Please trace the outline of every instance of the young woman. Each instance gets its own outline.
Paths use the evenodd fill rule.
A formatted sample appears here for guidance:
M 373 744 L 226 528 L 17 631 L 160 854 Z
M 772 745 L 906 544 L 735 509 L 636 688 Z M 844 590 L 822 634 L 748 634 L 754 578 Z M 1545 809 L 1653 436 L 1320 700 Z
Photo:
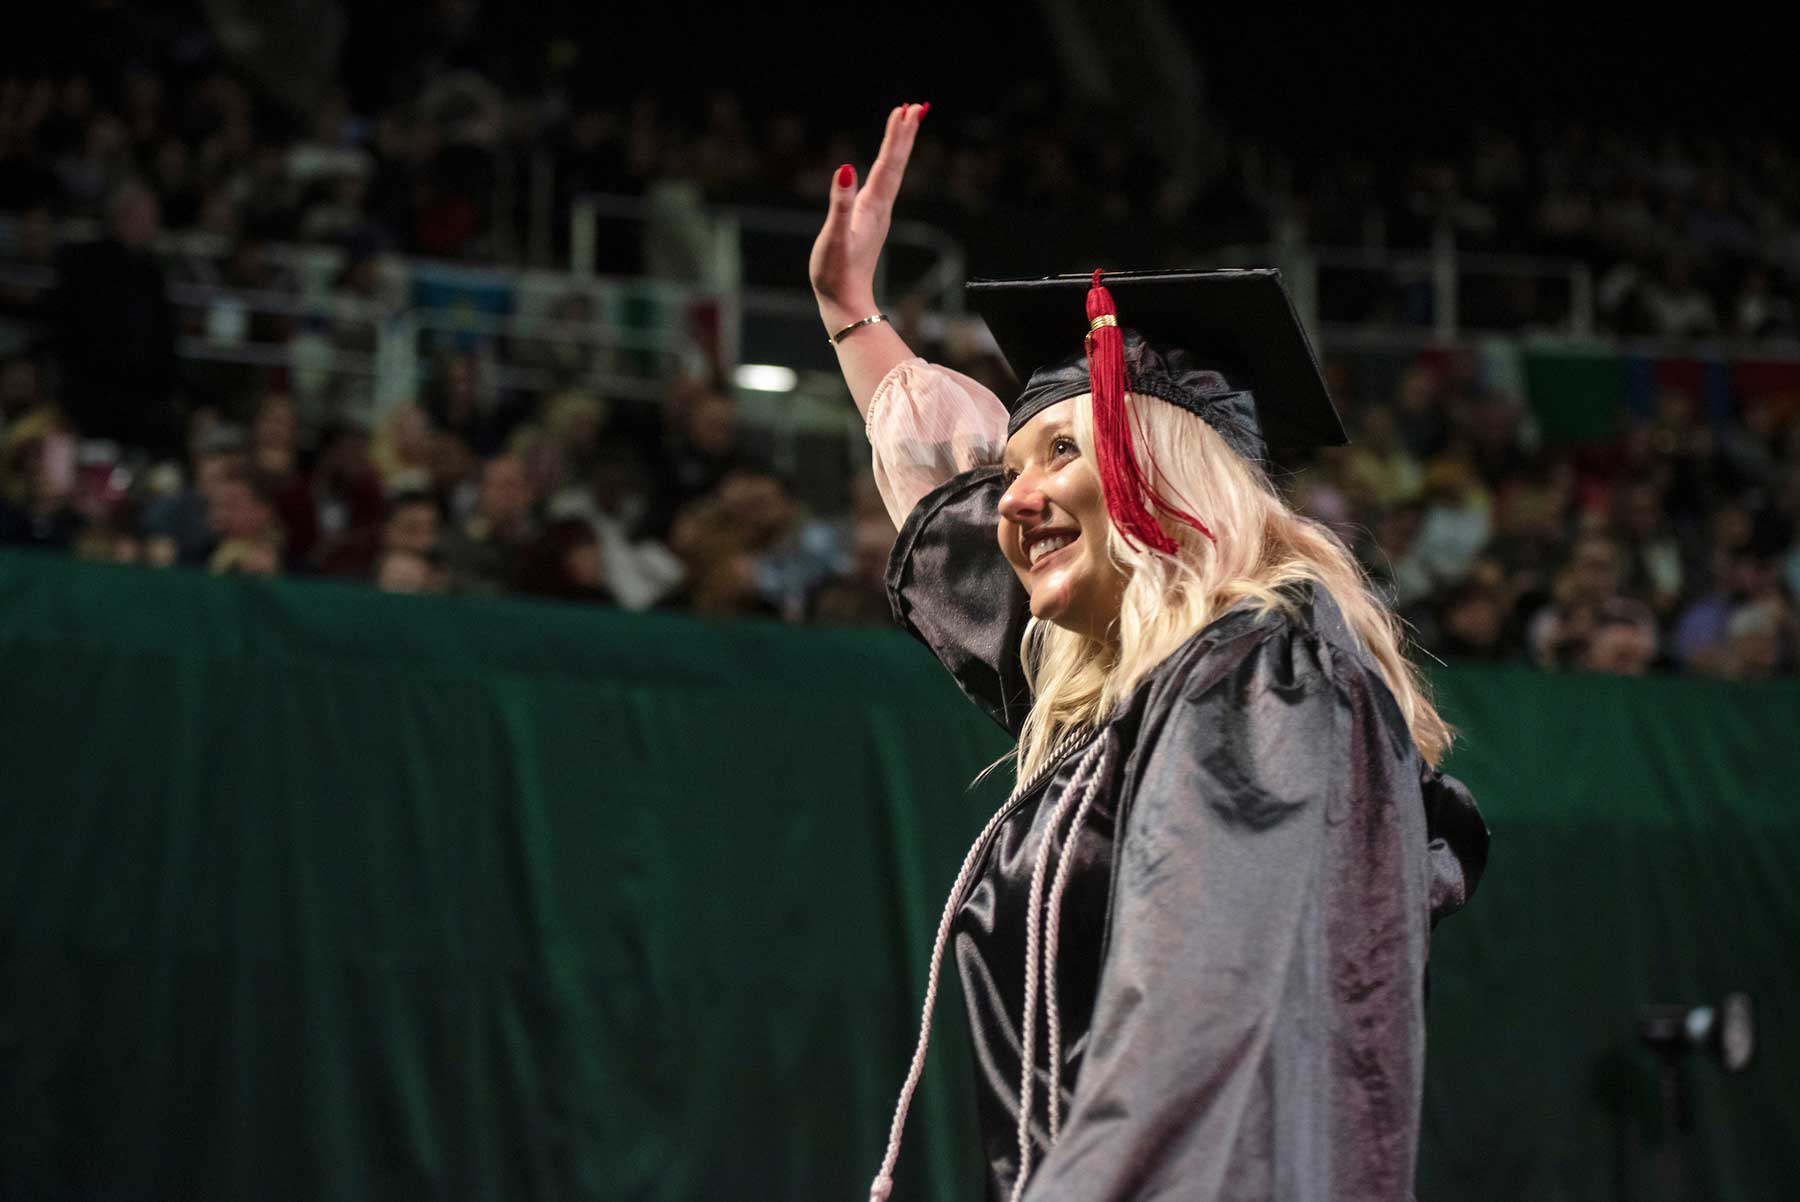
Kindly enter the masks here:
M 1268 478 L 1274 452 L 1343 438 L 1309 350 L 1273 273 L 1181 273 L 971 284 L 971 296 L 1026 386 L 1009 405 L 969 378 L 914 357 L 873 303 L 874 268 L 924 105 L 896 108 L 866 184 L 840 167 L 810 266 L 822 318 L 870 434 L 877 480 L 900 534 L 888 571 L 894 614 L 943 661 L 969 697 L 1017 735 L 1017 788 L 971 849 L 944 913 L 928 981 L 925 1024 L 871 1197 L 889 1193 L 907 1106 L 922 1069 L 942 950 L 952 942 L 972 1027 L 991 1198 L 1118 1202 L 1134 1199 L 1390 1199 L 1411 1197 L 1423 1076 L 1425 961 L 1432 922 L 1464 903 L 1484 867 L 1488 832 L 1465 788 L 1435 770 L 1450 737 L 1402 652 L 1398 626 L 1330 532 L 1287 508 Z

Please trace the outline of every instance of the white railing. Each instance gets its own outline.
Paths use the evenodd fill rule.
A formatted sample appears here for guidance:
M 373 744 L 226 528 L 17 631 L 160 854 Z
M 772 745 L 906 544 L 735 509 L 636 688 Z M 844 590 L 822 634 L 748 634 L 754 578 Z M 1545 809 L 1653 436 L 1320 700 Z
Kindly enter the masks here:
M 534 347 L 576 347 L 593 365 L 580 384 L 615 399 L 655 401 L 672 375 L 715 358 L 727 371 L 739 361 L 745 315 L 811 319 L 814 307 L 804 279 L 805 251 L 816 231 L 816 214 L 768 209 L 703 210 L 689 231 L 691 279 L 675 280 L 596 276 L 600 221 L 621 221 L 649 237 L 651 202 L 632 198 L 586 196 L 575 202 L 570 273 L 485 269 L 421 260 L 385 259 L 389 279 L 374 300 L 335 291 L 344 256 L 332 247 L 274 246 L 269 257 L 287 268 L 292 290 L 243 290 L 209 284 L 173 283 L 169 296 L 186 319 L 176 351 L 186 363 L 284 369 L 308 417 L 339 415 L 377 421 L 392 405 L 419 397 L 435 351 L 456 343 L 481 352 L 484 384 L 497 391 L 543 393 L 568 382 Z M 1212 260 L 1219 266 L 1278 265 L 1318 345 L 1328 353 L 1411 352 L 1495 334 L 1532 341 L 1549 340 L 1632 355 L 1800 361 L 1800 344 L 1719 340 L 1682 343 L 1597 336 L 1592 271 L 1579 260 L 1462 252 L 1444 230 L 1425 251 L 1307 246 L 1289 232 L 1272 243 L 1221 247 Z M 805 438 L 841 439 L 847 464 L 866 455 L 859 423 L 831 370 L 801 371 L 799 390 L 788 394 L 742 393 L 743 419 L 764 432 L 779 467 L 794 472 L 806 459 Z M 881 296 L 922 295 L 943 317 L 961 316 L 965 255 L 954 239 L 929 225 L 901 222 L 889 240 L 913 252 L 909 279 L 885 282 Z M 1560 323 L 1527 331 L 1483 329 L 1464 319 L 1469 283 L 1485 277 L 1529 280 L 1566 302 Z M 1333 309 L 1332 282 L 1361 273 L 1430 302 L 1410 323 L 1322 321 Z M 743 254 L 749 237 L 787 244 L 771 261 L 795 263 L 793 286 L 763 286 L 743 280 Z M 0 217 L 0 284 L 11 290 L 42 291 L 55 287 L 53 270 L 4 260 L 7 230 Z M 419 292 L 429 282 L 442 295 L 490 287 L 517 300 L 500 313 L 458 303 L 421 303 Z M 593 320 L 568 322 L 551 316 L 557 298 L 586 296 Z M 685 316 L 704 306 L 717 341 L 701 352 Z M 259 318 L 287 318 L 291 333 L 276 343 L 252 339 Z M 163 249 L 192 259 L 198 247 L 192 238 L 166 238 Z M 626 319 L 633 307 L 655 311 L 659 317 Z
M 1218 266 L 1279 266 L 1302 320 L 1317 340 L 1329 345 L 1339 336 L 1361 337 L 1369 333 L 1370 321 L 1334 322 L 1324 316 L 1337 308 L 1324 281 L 1326 274 L 1369 277 L 1378 287 L 1396 289 L 1427 302 L 1429 319 L 1417 316 L 1384 322 L 1410 333 L 1424 328 L 1438 342 L 1449 342 L 1472 334 L 1517 333 L 1535 324 L 1536 315 L 1520 315 L 1521 320 L 1496 327 L 1466 320 L 1464 301 L 1474 280 L 1516 281 L 1557 291 L 1568 298 L 1554 332 L 1576 339 L 1593 338 L 1597 329 L 1593 269 L 1580 259 L 1467 251 L 1459 246 L 1452 226 L 1442 221 L 1435 226 L 1427 249 L 1407 250 L 1383 246 L 1318 246 L 1305 243 L 1297 226 L 1279 222 L 1270 242 L 1224 246 L 1217 251 Z
M 381 298 L 371 299 L 333 290 L 343 256 L 333 248 L 271 247 L 269 258 L 287 269 L 292 288 L 256 290 L 173 279 L 167 289 L 178 320 L 177 358 L 188 364 L 284 370 L 305 417 L 347 416 L 374 423 L 395 404 L 418 398 L 435 348 L 460 343 L 482 352 L 484 383 L 498 391 L 544 392 L 574 384 L 614 398 L 653 401 L 677 371 L 699 371 L 716 349 L 700 347 L 688 320 L 702 309 L 726 307 L 718 296 L 690 285 L 639 279 L 577 278 L 559 273 L 494 271 L 416 260 L 389 260 Z M 54 269 L 0 260 L 0 285 L 18 294 L 48 294 L 57 284 Z M 574 346 L 592 366 L 574 381 L 563 378 L 535 348 Z M 489 312 L 453 300 L 458 281 L 510 298 L 509 312 Z M 587 321 L 558 320 L 551 312 L 559 298 L 583 296 L 594 318 Z M 260 340 L 256 331 L 273 318 L 285 326 L 279 341 Z M 193 250 L 192 240 L 164 239 L 170 261 Z M 435 284 L 442 303 L 421 303 L 415 294 L 422 280 Z M 50 331 L 24 331 L 15 316 L 13 340 Z M 715 323 L 726 336 L 728 320 L 722 312 Z M 639 309 L 652 315 L 633 322 L 628 316 Z M 726 367 L 733 361 L 717 347 Z
M 585 193 L 571 202 L 569 272 L 582 277 L 593 275 L 599 256 L 603 221 L 632 228 L 652 269 L 658 260 L 679 262 L 691 282 L 738 297 L 743 311 L 778 316 L 813 315 L 815 308 L 804 274 L 808 251 L 819 230 L 820 214 L 763 206 L 700 206 L 695 196 L 677 188 L 647 197 Z M 901 282 L 887 278 L 893 250 L 878 263 L 877 294 L 917 296 L 936 311 L 959 315 L 964 309 L 962 285 L 966 276 L 966 258 L 960 242 L 936 226 L 904 219 L 891 224 L 887 244 L 902 254 L 916 251 L 928 261 L 923 270 Z M 746 243 L 755 238 L 781 247 L 780 257 L 793 263 L 792 284 L 772 285 L 747 282 L 744 267 Z

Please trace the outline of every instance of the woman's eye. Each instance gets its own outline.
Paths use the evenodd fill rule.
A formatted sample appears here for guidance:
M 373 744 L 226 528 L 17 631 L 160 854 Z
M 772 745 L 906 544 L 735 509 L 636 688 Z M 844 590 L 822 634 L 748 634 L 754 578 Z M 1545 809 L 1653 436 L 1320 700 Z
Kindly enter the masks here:
M 1067 437 L 1059 437 L 1053 443 L 1053 453 L 1059 457 L 1077 453 L 1078 449 L 1073 440 Z

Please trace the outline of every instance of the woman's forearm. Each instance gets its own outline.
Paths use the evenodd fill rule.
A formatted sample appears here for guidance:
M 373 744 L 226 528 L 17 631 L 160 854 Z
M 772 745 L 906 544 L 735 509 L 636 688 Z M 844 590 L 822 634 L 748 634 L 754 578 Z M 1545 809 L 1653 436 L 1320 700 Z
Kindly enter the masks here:
M 866 420 L 871 401 L 878 386 L 896 366 L 914 357 L 912 351 L 889 322 L 884 321 L 857 328 L 835 345 L 839 366 L 857 408 Z M 853 313 L 848 309 L 838 309 L 828 312 L 822 305 L 821 314 L 829 334 L 878 312 L 871 301 L 866 308 Z

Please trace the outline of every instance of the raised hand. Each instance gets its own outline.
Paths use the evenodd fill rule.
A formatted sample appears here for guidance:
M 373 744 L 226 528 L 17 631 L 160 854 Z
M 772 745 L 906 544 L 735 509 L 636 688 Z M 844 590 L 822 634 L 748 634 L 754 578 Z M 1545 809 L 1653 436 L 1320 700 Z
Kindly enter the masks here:
M 899 105 L 890 113 L 880 151 L 865 183 L 858 189 L 854 167 L 845 163 L 834 175 L 830 189 L 828 215 L 810 253 L 809 274 L 822 319 L 829 332 L 875 313 L 874 272 L 889 229 L 892 211 L 920 122 L 930 107 L 926 104 Z

